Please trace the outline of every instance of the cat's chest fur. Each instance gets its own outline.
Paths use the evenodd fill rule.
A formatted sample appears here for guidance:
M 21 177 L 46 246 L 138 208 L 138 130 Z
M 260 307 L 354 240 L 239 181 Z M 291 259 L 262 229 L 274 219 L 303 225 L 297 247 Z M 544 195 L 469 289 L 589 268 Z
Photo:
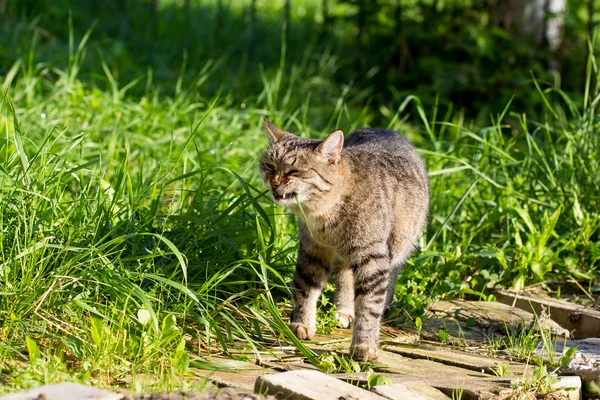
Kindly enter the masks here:
M 323 251 L 327 252 L 334 259 L 343 259 L 344 250 L 348 243 L 347 235 L 343 234 L 349 229 L 348 222 L 344 216 L 337 215 L 336 217 L 316 217 L 309 215 L 305 215 L 305 218 L 300 216 L 300 219 L 305 239 L 311 242 Z

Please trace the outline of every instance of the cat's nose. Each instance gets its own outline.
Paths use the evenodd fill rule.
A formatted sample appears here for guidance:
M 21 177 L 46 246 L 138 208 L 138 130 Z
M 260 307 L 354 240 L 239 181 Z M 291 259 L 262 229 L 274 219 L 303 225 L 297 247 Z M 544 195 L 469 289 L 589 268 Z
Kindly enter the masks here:
M 282 177 L 279 175 L 275 175 L 271 180 L 271 182 L 270 182 L 273 189 L 277 188 L 282 182 Z

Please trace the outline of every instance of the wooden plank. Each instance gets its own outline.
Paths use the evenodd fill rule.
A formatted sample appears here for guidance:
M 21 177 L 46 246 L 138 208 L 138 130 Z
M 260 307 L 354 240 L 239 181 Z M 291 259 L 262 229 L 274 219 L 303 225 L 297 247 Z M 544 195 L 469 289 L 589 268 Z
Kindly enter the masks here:
M 119 400 L 124 398 L 124 395 L 99 389 L 92 387 L 74 383 L 67 382 L 56 384 L 43 386 L 23 392 L 8 395 L 4 396 L 0 396 L 0 400 L 37 400 L 41 399 L 48 400 Z
M 385 400 L 385 398 L 373 393 L 324 374 L 316 371 L 304 370 L 306 371 L 291 371 L 277 374 L 265 375 L 257 379 L 254 392 L 260 394 L 266 394 L 273 395 L 278 398 L 290 400 L 329 400 L 350 399 L 373 400 Z
M 562 376 L 557 378 L 559 380 L 550 387 L 554 390 L 551 397 L 543 397 L 548 398 L 566 400 L 582 400 L 582 380 L 577 376 Z M 515 397 L 515 391 L 519 392 L 519 382 L 514 382 L 512 390 L 508 390 L 500 394 L 500 399 L 507 399 L 520 398 L 518 399 L 540 398 L 533 396 L 532 392 L 528 393 L 531 397 Z
M 544 308 L 549 313 L 550 318 L 566 329 L 572 332 L 575 339 L 581 339 L 595 337 L 600 337 L 600 312 L 593 309 L 563 301 L 547 298 L 538 298 L 522 295 L 507 291 L 497 291 L 495 294 L 498 301 L 502 303 L 520 308 L 527 311 L 532 311 L 539 316 Z
M 196 373 L 196 376 L 204 378 L 211 382 L 220 388 L 230 388 L 247 391 L 252 391 L 254 387 L 257 378 L 263 374 L 269 372 L 269 370 L 239 371 L 212 371 L 191 369 Z
M 501 334 L 506 334 L 506 327 L 513 328 L 521 326 L 529 326 L 535 322 L 535 315 L 531 312 L 531 308 L 526 310 L 499 302 L 470 301 L 460 300 L 452 300 L 448 301 L 439 301 L 434 303 L 428 307 L 428 312 L 437 317 L 452 318 L 463 321 L 471 320 L 476 325 Z M 543 322 L 543 328 L 551 330 L 554 334 L 563 336 L 570 337 L 570 332 L 562 327 L 552 319 L 545 319 Z
M 460 392 L 463 400 L 495 399 L 498 393 L 511 388 L 511 382 L 516 377 L 497 377 L 483 373 L 430 360 L 406 358 L 386 350 L 379 350 L 378 364 L 374 369 L 376 373 L 389 378 L 393 384 L 399 383 L 406 384 L 421 383 L 436 388 L 448 396 L 455 395 Z M 367 373 L 359 374 L 336 374 L 335 376 L 339 379 L 353 382 L 366 383 Z
M 411 382 L 403 384 L 399 383 L 386 385 L 376 386 L 371 389 L 371 391 L 389 400 L 447 400 L 450 398 L 440 391 L 432 387 L 420 382 Z
M 387 342 L 391 344 L 383 345 L 383 349 L 400 355 L 414 359 L 425 359 L 448 365 L 489 374 L 494 374 L 500 364 L 508 364 L 508 370 L 506 371 L 508 375 L 529 375 L 533 371 L 533 367 L 528 365 L 507 360 L 471 354 L 459 351 L 446 349 L 439 347 L 438 348 L 421 346 L 409 346 Z

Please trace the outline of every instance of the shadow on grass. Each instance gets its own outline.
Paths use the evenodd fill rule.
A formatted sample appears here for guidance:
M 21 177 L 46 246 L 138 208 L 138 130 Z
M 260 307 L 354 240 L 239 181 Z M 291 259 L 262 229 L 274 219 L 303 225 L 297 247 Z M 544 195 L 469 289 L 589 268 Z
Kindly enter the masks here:
M 103 80 L 106 75 L 101 65 L 105 62 L 114 78 L 123 85 L 141 76 L 151 76 L 153 83 L 167 93 L 174 91 L 178 78 L 183 75 L 188 83 L 204 72 L 210 72 L 210 77 L 204 82 L 203 93 L 211 95 L 221 90 L 232 91 L 242 97 L 259 93 L 263 86 L 260 70 L 262 65 L 267 72 L 279 69 L 284 43 L 284 23 L 282 9 L 257 10 L 250 2 L 193 2 L 189 5 L 160 0 L 157 10 L 150 1 L 99 1 L 95 0 L 73 1 L 68 0 L 56 1 L 30 0 L 24 2 L 10 1 L 4 17 L 0 42 L 0 74 L 5 74 L 17 59 L 28 60 L 31 52 L 33 63 L 45 63 L 63 70 L 69 67 L 69 36 L 72 28 L 75 48 L 88 30 L 92 30 L 82 70 L 86 72 L 83 78 L 91 80 Z M 312 18 L 312 11 L 302 18 L 294 18 L 285 40 L 288 56 L 293 63 L 301 63 L 304 57 L 312 58 L 335 45 L 335 38 L 321 43 L 320 25 Z
M 341 94 L 345 85 L 351 84 L 360 94 L 352 93 L 364 106 L 370 97 L 379 104 L 389 104 L 410 94 L 418 95 L 426 106 L 454 103 L 475 115 L 488 116 L 490 112 L 501 112 L 512 96 L 516 95 L 514 106 L 541 104 L 531 82 L 531 71 L 539 78 L 551 80 L 556 66 L 562 65 L 564 90 L 575 89 L 583 83 L 582 70 L 569 65 L 582 65 L 585 51 L 570 38 L 570 46 L 551 56 L 545 48 L 532 48 L 528 42 L 486 25 L 487 10 L 469 2 L 446 11 L 434 11 L 422 4 L 404 4 L 402 13 L 387 4 L 364 21 L 361 30 L 357 7 L 345 5 L 324 25 L 320 1 L 295 0 L 287 18 L 284 0 L 267 3 L 254 0 L 138 0 L 134 1 L 98 0 L 0 0 L 0 15 L 3 21 L 0 31 L 0 75 L 6 74 L 17 59 L 22 59 L 24 72 L 41 62 L 63 70 L 69 66 L 69 40 L 71 21 L 75 48 L 88 30 L 92 29 L 81 77 L 103 87 L 107 75 L 102 62 L 121 86 L 143 76 L 130 93 L 140 93 L 149 87 L 159 87 L 162 94 L 172 94 L 180 85 L 197 86 L 198 94 L 208 98 L 218 92 L 228 92 L 240 101 L 259 95 L 264 87 L 264 79 L 284 69 L 284 80 L 294 75 L 293 65 L 300 80 L 312 82 L 314 94 L 319 95 L 319 85 Z M 299 105 L 304 101 L 306 93 L 299 89 L 291 96 Z

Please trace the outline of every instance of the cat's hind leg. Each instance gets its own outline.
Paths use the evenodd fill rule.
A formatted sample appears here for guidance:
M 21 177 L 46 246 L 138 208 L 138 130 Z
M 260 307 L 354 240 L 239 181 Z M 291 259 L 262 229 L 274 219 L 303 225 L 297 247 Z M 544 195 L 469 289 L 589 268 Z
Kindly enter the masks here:
M 329 269 L 321 258 L 310 254 L 301 246 L 298 253 L 298 263 L 293 278 L 292 298 L 293 302 L 293 308 L 289 325 L 291 330 L 299 339 L 303 340 L 312 339 L 316 332 L 316 308 L 317 302 L 329 276 Z
M 411 241 L 402 236 L 399 235 L 391 242 L 393 247 L 391 251 L 392 255 L 391 264 L 391 271 L 390 269 L 388 288 L 386 298 L 386 309 L 389 308 L 393 301 L 397 279 L 400 272 L 415 247 Z
M 337 310 L 336 313 L 336 318 L 342 328 L 349 328 L 351 325 L 354 318 L 354 273 L 352 269 L 348 267 L 347 268 L 339 266 L 336 272 L 335 277 L 336 283 L 335 302 Z
M 363 256 L 354 264 L 355 296 L 355 308 L 356 316 L 353 327 L 352 343 L 350 349 L 351 354 L 354 358 L 362 360 L 373 360 L 377 358 L 379 339 L 380 322 L 386 303 L 386 297 L 389 283 L 390 263 L 387 253 L 374 251 Z

